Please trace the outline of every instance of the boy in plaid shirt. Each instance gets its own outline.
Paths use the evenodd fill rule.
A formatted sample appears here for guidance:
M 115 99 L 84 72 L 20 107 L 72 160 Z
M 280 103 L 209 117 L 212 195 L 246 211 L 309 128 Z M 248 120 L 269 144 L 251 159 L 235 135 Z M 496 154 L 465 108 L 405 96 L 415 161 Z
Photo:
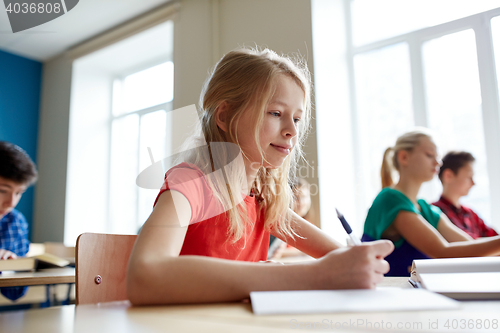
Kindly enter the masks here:
M 28 230 L 28 226 L 23 214 L 15 209 L 25 190 L 36 181 L 37 175 L 36 167 L 28 155 L 24 150 L 17 146 L 8 142 L 0 141 L 0 260 L 7 260 L 26 255 L 29 249 Z M 5 288 L 0 288 L 0 292 L 6 297 L 12 300 L 16 300 L 25 294 L 27 287 L 9 287 Z
M 453 151 L 448 153 L 444 156 L 442 165 L 440 168 L 439 177 L 443 186 L 443 192 L 441 198 L 433 204 L 441 209 L 454 224 L 474 238 L 474 239 L 482 237 L 496 236 L 497 232 L 485 224 L 481 218 L 471 209 L 460 204 L 459 199 L 463 196 L 467 195 L 469 191 L 474 184 L 473 175 L 474 175 L 473 164 L 475 158 L 469 152 L 459 152 Z

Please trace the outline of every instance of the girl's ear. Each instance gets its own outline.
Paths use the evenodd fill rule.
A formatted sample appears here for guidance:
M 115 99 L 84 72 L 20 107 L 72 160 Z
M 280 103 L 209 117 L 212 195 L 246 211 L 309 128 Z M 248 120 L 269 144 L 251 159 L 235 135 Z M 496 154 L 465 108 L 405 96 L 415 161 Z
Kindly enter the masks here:
M 218 127 L 223 131 L 227 133 L 228 131 L 228 113 L 229 109 L 228 105 L 224 100 L 217 108 L 215 112 L 215 120 Z
M 409 152 L 405 150 L 401 150 L 399 151 L 398 152 L 398 157 L 397 155 L 398 162 L 400 166 L 405 166 L 408 164 L 409 156 Z

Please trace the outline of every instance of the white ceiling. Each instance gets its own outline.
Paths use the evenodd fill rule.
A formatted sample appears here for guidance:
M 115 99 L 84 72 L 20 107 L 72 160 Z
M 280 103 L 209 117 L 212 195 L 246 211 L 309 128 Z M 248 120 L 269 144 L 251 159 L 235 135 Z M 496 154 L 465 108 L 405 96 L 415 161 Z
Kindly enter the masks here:
M 59 54 L 73 46 L 126 21 L 166 3 L 171 0 L 80 0 L 74 8 L 56 19 L 36 27 L 15 33 L 12 32 L 5 7 L 0 3 L 0 49 L 39 61 L 45 61 Z

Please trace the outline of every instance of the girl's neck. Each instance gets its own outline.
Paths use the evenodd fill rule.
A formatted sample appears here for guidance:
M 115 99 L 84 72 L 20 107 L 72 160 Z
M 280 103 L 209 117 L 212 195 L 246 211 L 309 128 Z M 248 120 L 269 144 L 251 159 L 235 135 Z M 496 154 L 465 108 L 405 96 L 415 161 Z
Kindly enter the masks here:
M 254 183 L 257 175 L 258 169 L 254 170 L 254 168 L 250 165 L 247 164 L 249 163 L 245 163 L 245 168 L 247 183 L 247 189 L 245 194 L 248 195 L 252 194 L 251 193 L 252 186 Z
M 393 188 L 401 192 L 407 196 L 412 202 L 416 204 L 417 202 L 417 196 L 422 183 L 422 182 L 415 181 L 404 179 L 400 179 L 398 183 Z

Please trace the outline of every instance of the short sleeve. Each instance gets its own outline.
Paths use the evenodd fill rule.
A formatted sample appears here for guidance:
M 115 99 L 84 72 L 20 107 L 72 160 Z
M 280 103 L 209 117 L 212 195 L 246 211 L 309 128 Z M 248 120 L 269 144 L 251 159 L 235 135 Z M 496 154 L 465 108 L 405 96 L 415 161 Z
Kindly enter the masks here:
M 371 207 L 368 212 L 364 227 L 364 233 L 374 239 L 380 239 L 383 233 L 393 222 L 401 210 L 402 211 L 406 211 L 418 213 L 410 200 L 405 195 L 398 191 L 390 188 L 384 188 L 375 199 Z
M 191 207 L 191 219 L 189 224 L 192 224 L 203 221 L 211 217 L 218 215 L 223 212 L 220 204 L 214 195 L 212 190 L 208 184 L 205 176 L 201 170 L 194 165 L 186 163 L 182 163 L 167 171 L 164 183 L 155 201 L 155 205 L 160 195 L 167 190 L 174 190 L 179 192 L 185 196 L 189 202 Z
M 437 229 L 437 226 L 441 217 L 442 212 L 440 208 L 436 206 L 432 205 L 429 205 L 425 200 L 420 199 L 418 202 L 420 206 L 421 210 L 421 213 L 425 220 L 427 220 L 433 227 Z

